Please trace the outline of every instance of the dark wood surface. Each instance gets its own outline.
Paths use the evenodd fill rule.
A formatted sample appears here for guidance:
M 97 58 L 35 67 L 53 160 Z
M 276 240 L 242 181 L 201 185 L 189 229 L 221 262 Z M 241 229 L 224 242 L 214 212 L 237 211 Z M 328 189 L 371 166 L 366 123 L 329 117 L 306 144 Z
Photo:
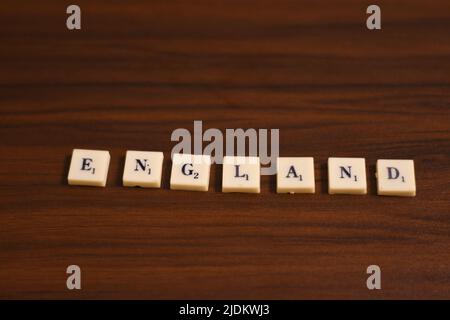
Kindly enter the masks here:
M 316 298 L 450 298 L 450 5 L 448 1 L 377 1 L 382 8 L 383 30 L 371 33 L 365 26 L 367 1 L 207 1 L 76 1 L 82 8 L 82 31 L 72 32 L 65 28 L 65 1 L 1 1 L 0 19 L 0 298 L 216 298 L 293 299 Z M 279 128 L 281 156 L 315 156 L 317 193 L 313 195 L 276 195 L 273 177 L 262 177 L 261 195 L 220 193 L 220 165 L 212 168 L 210 192 L 169 191 L 171 133 L 175 128 L 193 128 L 193 120 L 203 120 L 205 128 Z M 124 154 L 127 149 L 165 151 L 163 189 L 149 190 L 120 187 Z M 326 160 L 330 156 L 366 157 L 369 193 L 365 196 L 328 196 Z M 374 166 L 378 158 L 414 159 L 416 167 L 417 198 L 377 197 Z M 66 182 L 72 148 L 106 149 L 112 153 L 107 188 L 72 187 Z M 66 266 L 77 263 L 82 268 L 82 291 L 66 290 Z M 366 268 L 373 263 L 382 268 L 382 291 L 369 291 L 366 287 Z

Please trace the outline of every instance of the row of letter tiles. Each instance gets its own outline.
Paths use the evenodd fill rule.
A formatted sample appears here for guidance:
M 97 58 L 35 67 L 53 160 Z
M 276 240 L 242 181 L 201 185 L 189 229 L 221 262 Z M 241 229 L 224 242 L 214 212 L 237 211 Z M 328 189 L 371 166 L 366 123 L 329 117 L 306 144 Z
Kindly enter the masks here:
M 211 160 L 209 155 L 173 154 L 170 187 L 174 190 L 208 191 L 209 187 Z M 328 168 L 329 194 L 367 194 L 366 165 L 364 158 L 335 158 L 328 158 Z M 162 175 L 163 152 L 127 151 L 123 175 L 123 186 L 130 187 L 160 188 Z M 377 160 L 377 175 L 378 195 L 399 196 L 416 196 L 416 189 L 414 167 L 414 160 Z M 277 162 L 277 193 L 315 193 L 314 161 L 313 157 L 278 157 Z M 105 186 L 111 154 L 107 151 L 74 149 L 68 177 L 69 185 Z M 260 157 L 243 157 L 225 156 L 223 160 L 222 192 L 260 193 Z

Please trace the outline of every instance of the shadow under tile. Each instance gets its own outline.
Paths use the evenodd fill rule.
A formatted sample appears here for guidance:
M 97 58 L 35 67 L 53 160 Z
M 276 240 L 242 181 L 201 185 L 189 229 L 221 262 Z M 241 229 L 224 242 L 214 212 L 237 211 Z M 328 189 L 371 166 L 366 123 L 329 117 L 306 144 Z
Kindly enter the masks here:
M 72 155 L 66 155 L 64 158 L 64 162 L 63 171 L 60 179 L 60 183 L 63 185 L 68 185 L 68 181 L 67 179 L 69 172 L 71 159 Z
M 368 184 L 368 194 L 375 195 L 377 195 L 377 179 L 375 174 L 376 172 L 376 165 L 369 165 L 369 169 L 366 175 L 367 176 Z
M 320 165 L 320 179 L 321 187 L 320 189 L 321 193 L 326 194 L 328 194 L 328 167 L 327 163 L 325 163 Z
M 161 189 L 170 189 L 170 179 L 172 163 L 169 156 L 169 159 L 163 161 L 162 175 L 161 182 Z
M 223 165 L 221 164 L 216 164 L 215 167 L 215 183 L 214 188 L 215 192 L 222 192 L 222 175 Z
M 116 180 L 112 183 L 116 186 L 123 186 L 123 175 L 125 164 L 125 155 L 121 155 L 118 161 L 118 165 L 116 169 Z
M 277 193 L 277 174 L 274 174 L 269 176 L 269 191 L 272 193 Z

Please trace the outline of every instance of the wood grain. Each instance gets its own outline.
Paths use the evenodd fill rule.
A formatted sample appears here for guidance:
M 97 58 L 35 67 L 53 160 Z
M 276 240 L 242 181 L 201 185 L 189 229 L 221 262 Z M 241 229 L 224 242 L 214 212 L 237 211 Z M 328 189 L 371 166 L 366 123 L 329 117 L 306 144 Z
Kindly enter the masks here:
M 365 27 L 367 1 L 245 1 L 76 1 L 82 8 L 82 31 L 72 32 L 65 29 L 66 2 L 48 1 L 3 1 L 0 12 L 0 283 L 0 298 L 52 298 L 245 299 L 450 298 L 450 6 L 448 1 L 377 1 L 382 8 L 383 30 L 370 33 Z M 313 195 L 277 195 L 274 191 L 274 177 L 263 176 L 261 195 L 220 193 L 220 165 L 212 168 L 211 191 L 203 193 L 168 190 L 170 160 L 165 161 L 163 188 L 155 191 L 120 187 L 125 150 L 161 150 L 168 160 L 173 143 L 169 137 L 175 128 L 192 128 L 194 120 L 203 120 L 204 128 L 279 128 L 281 156 L 315 156 L 317 193 Z M 380 158 L 415 159 L 418 192 L 415 198 L 377 197 L 373 165 Z M 71 187 L 65 182 L 72 148 L 110 149 L 111 163 L 107 188 Z M 330 156 L 365 157 L 368 165 L 368 196 L 328 196 L 326 159 Z M 65 268 L 72 263 L 82 267 L 82 291 L 67 291 Z M 366 290 L 366 267 L 374 263 L 382 267 L 382 291 Z

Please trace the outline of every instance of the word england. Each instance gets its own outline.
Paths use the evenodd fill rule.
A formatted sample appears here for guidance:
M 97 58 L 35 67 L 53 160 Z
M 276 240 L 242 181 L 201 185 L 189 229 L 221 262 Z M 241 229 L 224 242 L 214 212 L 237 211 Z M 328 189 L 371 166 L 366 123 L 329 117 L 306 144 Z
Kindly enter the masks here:
M 170 190 L 208 191 L 210 182 L 211 157 L 207 155 L 185 154 L 175 153 L 172 157 L 172 164 L 170 180 Z M 366 162 L 364 158 L 351 158 L 329 157 L 328 162 L 328 188 L 329 194 L 354 194 L 362 195 L 367 194 Z M 406 160 L 378 159 L 376 165 L 376 172 L 378 195 L 395 196 L 416 196 L 416 190 L 414 160 Z M 260 181 L 261 171 L 260 158 L 255 156 L 224 156 L 222 167 L 222 192 L 260 193 Z M 164 156 L 162 152 L 150 151 L 127 151 L 123 174 L 123 186 L 128 187 L 161 188 L 162 171 Z M 276 157 L 277 193 L 315 193 L 315 180 L 314 157 Z M 68 183 L 72 185 L 95 186 L 102 187 L 106 186 L 110 157 L 110 153 L 106 151 L 96 150 L 74 149 L 68 175 Z

